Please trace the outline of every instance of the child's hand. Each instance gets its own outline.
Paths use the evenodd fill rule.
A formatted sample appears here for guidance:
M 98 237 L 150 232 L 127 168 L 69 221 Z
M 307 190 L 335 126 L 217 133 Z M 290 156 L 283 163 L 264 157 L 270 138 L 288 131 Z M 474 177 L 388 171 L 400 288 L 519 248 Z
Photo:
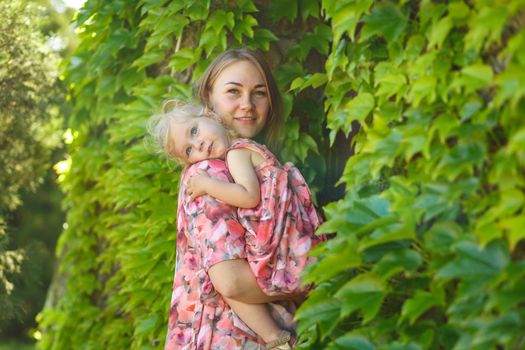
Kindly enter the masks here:
M 196 171 L 196 174 L 191 177 L 188 181 L 186 188 L 187 192 L 190 196 L 191 201 L 200 196 L 207 194 L 205 187 L 207 180 L 210 178 L 207 173 L 203 170 L 200 169 Z

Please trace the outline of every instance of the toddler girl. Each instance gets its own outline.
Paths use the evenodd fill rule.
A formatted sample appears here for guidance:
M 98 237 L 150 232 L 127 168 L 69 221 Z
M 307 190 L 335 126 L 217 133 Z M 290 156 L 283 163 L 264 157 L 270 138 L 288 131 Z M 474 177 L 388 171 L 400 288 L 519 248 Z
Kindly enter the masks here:
M 152 131 L 168 156 L 187 164 L 191 164 L 204 160 L 216 158 L 225 160 L 234 182 L 230 183 L 211 178 L 203 171 L 188 180 L 187 191 L 191 198 L 198 200 L 199 196 L 207 194 L 230 205 L 237 207 L 239 220 L 246 230 L 246 241 L 247 259 L 261 289 L 268 295 L 278 295 L 305 292 L 305 288 L 300 286 L 300 273 L 313 260 L 306 254 L 322 239 L 314 234 L 321 221 L 311 202 L 311 196 L 307 185 L 297 168 L 290 163 L 281 165 L 277 159 L 266 147 L 248 139 L 236 137 L 233 131 L 225 128 L 218 117 L 209 113 L 203 115 L 201 107 L 172 100 L 165 103 L 162 114 L 154 118 L 154 129 L 165 131 L 161 133 Z M 225 300 L 245 323 L 267 342 L 268 348 L 287 349 L 288 344 L 272 347 L 280 342 L 275 339 L 277 327 L 265 304 L 249 304 L 225 298 Z M 286 338 L 286 334 L 280 334 Z

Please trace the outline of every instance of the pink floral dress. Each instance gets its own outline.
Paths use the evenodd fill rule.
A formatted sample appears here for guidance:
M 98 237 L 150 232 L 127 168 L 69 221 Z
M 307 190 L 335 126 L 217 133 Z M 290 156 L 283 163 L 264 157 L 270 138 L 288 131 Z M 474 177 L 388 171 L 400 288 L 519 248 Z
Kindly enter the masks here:
M 313 263 L 313 258 L 307 255 L 310 250 L 324 238 L 316 235 L 315 231 L 320 226 L 320 218 L 312 203 L 310 191 L 305 180 L 297 168 L 291 162 L 281 165 L 276 157 L 263 145 L 249 139 L 238 139 L 231 145 L 230 149 L 247 148 L 260 154 L 265 161 L 255 168 L 260 185 L 261 200 L 257 207 L 249 209 L 238 208 L 238 214 L 239 220 L 246 230 L 246 251 L 248 261 L 260 287 L 267 295 L 279 295 L 292 293 L 301 290 L 300 275 L 307 265 Z
M 185 190 L 187 180 L 199 169 L 205 170 L 211 176 L 224 181 L 232 181 L 225 163 L 219 160 L 210 160 L 195 164 L 185 170 L 181 178 L 179 193 L 177 220 L 178 231 L 176 249 L 176 265 L 165 350 L 240 350 L 246 348 L 248 344 L 256 340 L 256 334 L 241 321 L 214 289 L 208 274 L 208 269 L 215 264 L 226 260 L 247 258 L 245 243 L 245 230 L 238 221 L 236 209 L 209 196 L 202 196 L 191 202 Z M 274 315 L 278 321 L 290 324 L 293 314 L 280 305 L 274 305 Z

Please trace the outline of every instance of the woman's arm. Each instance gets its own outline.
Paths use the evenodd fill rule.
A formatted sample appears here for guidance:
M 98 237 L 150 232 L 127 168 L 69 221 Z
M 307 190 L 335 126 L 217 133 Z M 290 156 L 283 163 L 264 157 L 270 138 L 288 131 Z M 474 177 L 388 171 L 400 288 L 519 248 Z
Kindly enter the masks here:
M 235 183 L 226 182 L 209 177 L 205 172 L 201 172 L 188 180 L 187 190 L 190 195 L 192 200 L 197 197 L 202 195 L 207 194 L 230 205 L 241 208 L 252 208 L 257 206 L 260 200 L 260 186 L 251 158 L 251 152 L 247 149 L 235 149 L 228 152 L 227 157 L 227 162 L 228 168 L 235 182 Z

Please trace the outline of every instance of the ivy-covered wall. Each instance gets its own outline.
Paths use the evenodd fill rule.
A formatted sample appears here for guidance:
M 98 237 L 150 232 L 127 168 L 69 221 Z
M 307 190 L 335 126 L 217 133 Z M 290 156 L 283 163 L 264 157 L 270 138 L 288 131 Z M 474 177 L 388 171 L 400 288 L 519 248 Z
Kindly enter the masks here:
M 163 347 L 174 264 L 176 198 L 179 168 L 152 155 L 144 144 L 145 121 L 167 97 L 191 98 L 193 85 L 213 57 L 228 47 L 245 46 L 265 51 L 285 96 L 286 114 L 285 146 L 280 155 L 283 160 L 296 162 L 314 189 L 328 219 L 320 231 L 336 234 L 334 239 L 315 250 L 321 260 L 304 275 L 318 286 L 298 312 L 302 349 L 515 349 L 524 348 L 525 310 L 525 119 L 525 5 L 522 0 L 500 1 L 249 1 L 142 0 L 137 2 L 89 0 L 79 14 L 81 44 L 65 69 L 75 109 L 67 136 L 70 157 L 56 166 L 66 195 L 67 226 L 59 242 L 60 272 L 50 293 L 49 306 L 39 317 L 43 337 L 39 345 L 46 349 L 146 349 Z M 346 191 L 341 195 L 334 187 L 337 180 Z

